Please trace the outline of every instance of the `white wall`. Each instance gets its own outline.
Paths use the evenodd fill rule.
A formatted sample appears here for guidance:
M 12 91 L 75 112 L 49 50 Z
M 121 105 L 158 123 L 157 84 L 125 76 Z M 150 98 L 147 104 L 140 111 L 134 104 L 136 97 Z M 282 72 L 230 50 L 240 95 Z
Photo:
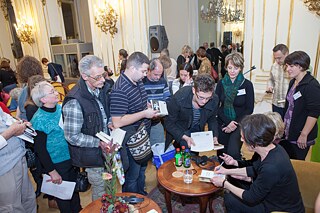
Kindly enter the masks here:
M 164 26 L 165 26 L 169 41 L 169 49 L 171 57 L 176 59 L 181 53 L 182 46 L 186 44 L 190 46 L 195 52 L 199 46 L 199 42 L 198 11 L 198 1 L 190 0 L 161 0 L 162 14 L 162 21 Z
M 246 71 L 251 65 L 256 65 L 257 69 L 247 76 L 248 78 L 261 83 L 256 83 L 256 87 L 260 84 L 260 90 L 265 89 L 266 82 L 261 81 L 268 75 L 273 62 L 272 53 L 272 48 L 279 43 L 284 43 L 289 47 L 289 51 L 302 50 L 309 54 L 311 61 L 311 66 L 315 69 L 312 74 L 316 74 L 317 79 L 320 80 L 320 66 L 319 62 L 320 48 L 320 17 L 315 14 L 310 12 L 301 0 L 253 0 L 251 1 L 246 1 L 246 10 L 244 48 L 245 68 Z
M 217 23 L 216 21 L 206 22 L 203 21 L 200 16 L 198 16 L 199 22 L 199 46 L 202 46 L 203 43 L 207 41 L 210 46 L 210 42 L 215 42 L 215 46 L 219 45 L 219 43 L 217 39 Z M 200 15 L 201 6 L 203 5 L 206 9 L 208 6 L 208 1 L 206 0 L 198 0 L 198 12 Z

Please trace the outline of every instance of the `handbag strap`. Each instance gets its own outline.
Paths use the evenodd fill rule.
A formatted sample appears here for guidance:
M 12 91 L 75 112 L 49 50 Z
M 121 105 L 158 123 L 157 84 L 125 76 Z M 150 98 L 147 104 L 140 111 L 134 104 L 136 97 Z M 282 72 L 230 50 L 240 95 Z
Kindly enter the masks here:
M 47 64 L 50 65 L 51 65 L 54 70 L 55 74 L 58 75 L 59 75 L 59 74 L 55 68 L 52 63 Z

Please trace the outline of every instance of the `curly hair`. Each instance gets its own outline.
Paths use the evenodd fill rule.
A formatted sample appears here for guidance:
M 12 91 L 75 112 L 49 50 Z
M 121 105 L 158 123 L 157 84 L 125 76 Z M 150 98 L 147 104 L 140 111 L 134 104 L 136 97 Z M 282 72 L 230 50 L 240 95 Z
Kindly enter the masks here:
M 19 83 L 26 83 L 28 82 L 28 78 L 35 75 L 42 75 L 43 77 L 43 71 L 42 66 L 39 60 L 38 61 L 35 57 L 29 56 L 24 56 L 19 62 L 17 66 L 17 76 Z

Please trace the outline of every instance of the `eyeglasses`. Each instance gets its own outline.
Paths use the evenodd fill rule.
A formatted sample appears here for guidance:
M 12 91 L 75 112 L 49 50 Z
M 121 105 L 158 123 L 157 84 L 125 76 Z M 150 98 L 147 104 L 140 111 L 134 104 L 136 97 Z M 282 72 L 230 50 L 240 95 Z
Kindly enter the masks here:
M 197 93 L 195 93 L 197 98 L 200 100 L 203 100 L 208 101 L 212 99 L 212 96 L 207 98 L 199 96 Z
M 99 79 L 104 78 L 105 79 L 107 75 L 107 72 L 103 72 L 102 74 L 97 76 L 93 77 L 89 75 L 86 75 L 89 77 L 95 80 L 96 81 L 101 80 Z

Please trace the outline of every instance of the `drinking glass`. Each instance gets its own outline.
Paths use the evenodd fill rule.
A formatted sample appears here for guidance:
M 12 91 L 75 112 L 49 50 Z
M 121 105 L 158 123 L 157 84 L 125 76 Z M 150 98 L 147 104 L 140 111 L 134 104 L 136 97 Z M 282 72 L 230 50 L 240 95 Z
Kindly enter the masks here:
M 183 178 L 185 183 L 189 184 L 192 183 L 193 179 L 193 171 L 191 170 L 185 170 L 184 173 Z

